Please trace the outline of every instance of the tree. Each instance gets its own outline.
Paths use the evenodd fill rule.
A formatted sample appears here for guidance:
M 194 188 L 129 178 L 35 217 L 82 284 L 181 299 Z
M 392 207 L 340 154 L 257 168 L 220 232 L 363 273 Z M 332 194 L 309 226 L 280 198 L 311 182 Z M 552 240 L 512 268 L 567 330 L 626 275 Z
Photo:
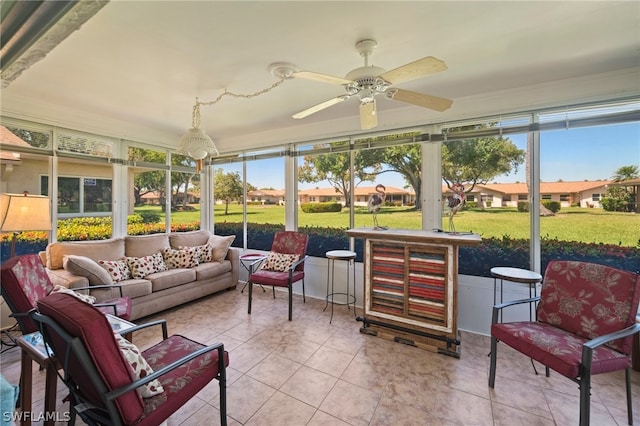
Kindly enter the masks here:
M 485 184 L 497 176 L 510 173 L 512 171 L 517 171 L 518 166 L 525 161 L 525 151 L 520 149 L 509 139 L 501 137 L 478 138 L 444 142 L 442 153 L 442 177 L 450 189 L 452 184 L 458 182 L 472 184 L 464 191 L 469 192 L 473 190 L 476 184 Z
M 640 170 L 638 166 L 634 165 L 629 165 L 627 166 L 622 166 L 616 170 L 612 178 L 615 182 L 621 182 L 638 178 L 640 177 Z
M 230 202 L 241 198 L 243 194 L 243 187 L 241 178 L 238 172 L 232 172 L 224 173 L 223 169 L 218 168 L 216 171 L 214 178 L 214 195 L 216 199 L 225 201 L 225 215 L 228 215 L 228 206 Z
M 416 198 L 416 208 L 420 210 L 421 206 L 420 200 L 421 198 L 422 175 L 421 171 L 422 169 L 421 144 L 410 144 L 406 145 L 398 145 L 385 148 L 382 153 L 380 161 L 388 167 L 380 174 L 387 172 L 396 172 L 402 175 L 408 185 L 413 188 Z
M 156 192 L 162 197 L 166 197 L 165 190 L 165 180 L 166 182 L 165 172 L 161 170 L 155 170 L 143 171 L 137 168 L 135 172 L 133 188 L 135 201 L 136 206 L 142 204 L 142 196 L 149 193 Z M 166 155 L 164 152 L 133 147 L 129 148 L 128 159 L 134 163 L 146 163 L 165 164 Z
M 344 151 L 335 153 L 305 156 L 303 165 L 299 167 L 298 178 L 303 182 L 314 183 L 327 180 L 337 193 L 343 195 L 345 199 L 345 206 L 350 207 L 350 151 Z M 354 181 L 354 186 L 358 186 L 363 181 L 372 181 L 381 169 L 379 162 L 374 162 L 372 153 L 368 150 L 360 150 L 355 152 Z M 330 145 L 334 147 L 346 146 L 350 142 L 338 142 Z M 316 145 L 314 149 L 326 148 L 326 145 Z

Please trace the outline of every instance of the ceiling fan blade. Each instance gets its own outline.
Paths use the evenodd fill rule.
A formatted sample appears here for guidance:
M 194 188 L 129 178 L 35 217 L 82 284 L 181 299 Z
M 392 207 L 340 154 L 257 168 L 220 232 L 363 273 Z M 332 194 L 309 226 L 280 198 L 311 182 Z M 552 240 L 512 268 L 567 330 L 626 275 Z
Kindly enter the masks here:
M 443 71 L 447 69 L 446 63 L 432 56 L 428 56 L 386 72 L 378 76 L 393 84 L 397 84 L 415 79 L 435 73 Z
M 334 84 L 338 84 L 342 85 L 352 83 L 352 81 L 343 78 L 330 75 L 313 72 L 305 71 L 292 72 L 291 76 L 296 78 L 300 78 L 322 82 Z
M 321 103 L 304 110 L 292 116 L 295 119 L 299 119 L 304 118 L 312 114 L 349 99 L 351 97 L 348 95 L 343 95 L 333 98 Z
M 435 110 L 441 112 L 450 108 L 454 101 L 448 99 L 400 89 L 392 88 L 386 91 L 385 95 L 387 98 Z
M 360 106 L 360 113 L 361 129 L 365 130 L 374 128 L 378 125 L 376 106 L 376 102 L 374 98 L 371 102 L 361 103 Z

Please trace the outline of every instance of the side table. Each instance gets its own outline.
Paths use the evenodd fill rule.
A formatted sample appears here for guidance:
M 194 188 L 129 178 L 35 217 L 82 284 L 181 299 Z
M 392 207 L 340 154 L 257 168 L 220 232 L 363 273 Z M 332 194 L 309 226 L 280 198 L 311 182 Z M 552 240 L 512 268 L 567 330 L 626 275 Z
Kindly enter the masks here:
M 247 253 L 239 256 L 240 264 L 246 269 L 248 273 L 248 277 L 241 291 L 242 294 L 248 283 L 249 277 L 260 267 L 262 263 L 268 256 L 263 254 L 257 253 Z M 261 285 L 263 292 L 267 292 L 262 285 Z
M 496 303 L 496 292 L 497 280 L 500 279 L 500 303 L 503 303 L 503 281 L 505 280 L 528 285 L 529 289 L 529 298 L 535 297 L 537 293 L 537 284 L 542 281 L 542 275 L 538 273 L 524 269 L 509 267 L 493 267 L 490 271 L 494 278 L 494 306 Z M 530 321 L 533 319 L 532 308 L 530 305 L 529 311 Z
M 331 302 L 331 312 L 330 325 L 333 317 L 333 304 L 346 305 L 350 310 L 350 304 L 353 303 L 354 311 L 354 316 L 356 313 L 356 309 L 355 305 L 356 301 L 355 290 L 355 266 L 354 262 L 356 257 L 356 252 L 345 250 L 334 250 L 326 252 L 327 261 L 327 290 L 326 303 L 323 311 L 325 311 Z M 347 260 L 346 277 L 346 292 L 334 292 L 335 272 L 335 260 Z M 353 294 L 350 294 L 349 287 L 349 268 L 351 265 L 353 269 Z M 340 301 L 335 301 L 334 299 L 335 295 L 346 296 L 346 300 L 344 302 Z M 331 291 L 329 291 L 329 284 L 331 281 Z

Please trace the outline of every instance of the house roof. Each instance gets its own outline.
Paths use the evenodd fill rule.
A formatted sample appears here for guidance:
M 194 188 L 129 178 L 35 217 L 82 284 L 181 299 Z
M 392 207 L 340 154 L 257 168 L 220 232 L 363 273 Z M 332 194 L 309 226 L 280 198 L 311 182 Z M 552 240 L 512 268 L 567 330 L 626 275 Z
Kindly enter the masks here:
M 47 32 L 18 28 L 16 36 L 36 33 L 42 42 L 7 39 L 3 43 L 28 47 L 10 65 L 3 60 L 1 113 L 4 117 L 26 119 L 115 138 L 174 148 L 192 123 L 194 100 L 213 101 L 227 89 L 237 94 L 253 94 L 279 81 L 270 72 L 270 64 L 289 61 L 296 69 L 342 77 L 365 63 L 354 45 L 363 38 L 375 39 L 378 45 L 368 63 L 389 70 L 431 55 L 445 62 L 447 70 L 396 85 L 401 89 L 453 99 L 453 107 L 441 112 L 377 96 L 378 125 L 373 131 L 383 132 L 501 114 L 639 96 L 640 3 L 636 1 L 599 1 L 520 1 L 153 1 L 69 2 L 73 7 Z M 357 96 L 300 119 L 291 118 L 294 114 L 346 93 L 343 86 L 293 77 L 264 94 L 249 99 L 225 96 L 213 105 L 201 105 L 201 125 L 223 153 L 367 133 L 360 128 Z M 45 6 L 61 2 L 37 2 Z
M 556 182 L 540 182 L 540 192 L 544 194 L 557 193 L 569 194 L 574 193 L 578 193 L 592 189 L 600 188 L 611 183 L 613 181 L 605 180 L 599 181 L 578 181 Z M 526 183 L 496 183 L 492 184 L 488 184 L 476 185 L 493 191 L 508 194 L 524 194 L 528 193 L 527 187 Z
M 16 135 L 4 126 L 0 126 L 0 146 L 6 145 L 15 146 L 31 147 L 31 145 Z M 20 161 L 20 153 L 10 152 L 4 151 L 4 146 L 2 151 L 0 151 L 0 160 L 14 162 Z
M 299 195 L 314 196 L 342 196 L 335 188 L 331 187 L 317 188 L 302 190 L 299 191 Z M 375 187 L 359 187 L 359 186 L 355 188 L 354 193 L 355 196 L 368 196 L 376 193 Z M 387 186 L 385 192 L 388 195 L 393 195 L 401 194 L 405 195 L 413 193 L 406 190 L 390 186 Z

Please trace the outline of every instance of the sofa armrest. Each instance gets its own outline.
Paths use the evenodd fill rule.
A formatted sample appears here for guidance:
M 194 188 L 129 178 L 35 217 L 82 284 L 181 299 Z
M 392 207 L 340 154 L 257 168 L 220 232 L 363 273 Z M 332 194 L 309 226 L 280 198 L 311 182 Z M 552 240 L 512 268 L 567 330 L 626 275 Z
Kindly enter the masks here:
M 242 250 L 239 248 L 234 247 L 230 247 L 227 253 L 226 260 L 231 261 L 233 282 L 237 284 L 239 282 L 240 262 L 239 257 Z
M 88 287 L 90 283 L 88 279 L 79 275 L 75 275 L 64 269 L 47 269 L 46 270 L 49 277 L 54 286 L 59 285 L 71 289 L 78 287 Z

